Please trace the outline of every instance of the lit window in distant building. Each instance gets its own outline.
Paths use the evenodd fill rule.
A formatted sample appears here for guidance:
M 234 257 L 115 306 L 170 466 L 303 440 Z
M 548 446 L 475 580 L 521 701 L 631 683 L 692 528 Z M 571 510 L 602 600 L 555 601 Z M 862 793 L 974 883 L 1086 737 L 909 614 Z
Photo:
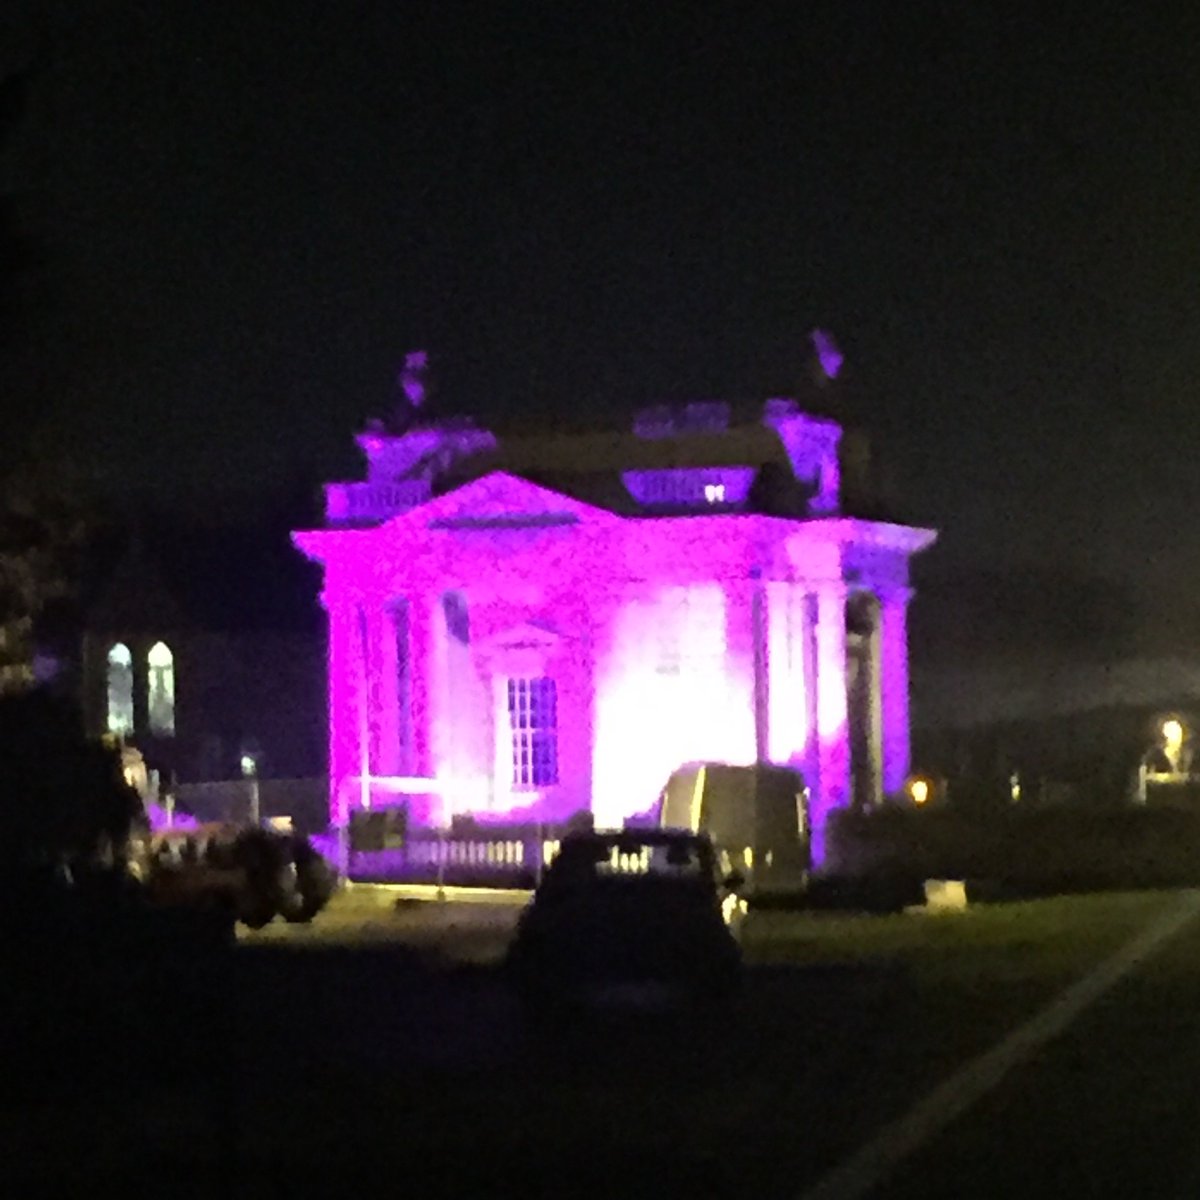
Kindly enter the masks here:
M 507 680 L 507 697 L 509 724 L 512 740 L 512 784 L 515 791 L 528 791 L 558 784 L 557 735 L 557 701 L 555 680 L 546 676 L 531 678 L 515 678 Z
M 110 733 L 123 736 L 133 732 L 134 722 L 132 657 L 128 646 L 122 643 L 116 643 L 108 651 L 106 669 L 107 691 L 107 729 Z
M 159 735 L 173 735 L 175 731 L 175 687 L 173 655 L 164 642 L 158 642 L 150 649 L 147 660 L 149 670 L 148 681 L 148 718 L 151 731 Z

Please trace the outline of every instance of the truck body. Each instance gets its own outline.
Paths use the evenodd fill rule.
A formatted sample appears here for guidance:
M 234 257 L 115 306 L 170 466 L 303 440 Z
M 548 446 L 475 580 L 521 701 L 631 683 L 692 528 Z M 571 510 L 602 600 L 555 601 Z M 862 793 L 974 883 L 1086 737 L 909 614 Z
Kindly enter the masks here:
M 738 872 L 745 880 L 743 891 L 749 896 L 798 891 L 805 887 L 811 863 L 808 820 L 808 791 L 802 774 L 796 769 L 769 764 L 735 765 L 713 762 L 685 764 L 672 773 L 661 794 L 659 804 L 659 824 L 663 827 L 707 833 L 720 856 L 722 869 Z

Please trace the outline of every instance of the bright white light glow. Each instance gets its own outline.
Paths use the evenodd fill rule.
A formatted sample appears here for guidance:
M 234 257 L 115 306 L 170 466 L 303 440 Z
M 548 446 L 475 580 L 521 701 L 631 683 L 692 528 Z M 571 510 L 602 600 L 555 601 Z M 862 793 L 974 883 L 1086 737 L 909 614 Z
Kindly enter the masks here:
M 132 657 L 129 647 L 122 643 L 116 643 L 109 649 L 107 657 L 107 728 L 109 732 L 120 736 L 132 733 L 134 725 Z
M 688 762 L 715 761 L 743 764 L 754 762 L 753 709 L 740 701 L 737 671 L 742 662 L 726 646 L 727 605 L 721 585 L 703 584 L 681 588 L 655 588 L 623 605 L 616 618 L 612 653 L 598 669 L 592 809 L 598 825 L 618 827 L 627 815 L 647 809 L 674 770 Z M 668 674 L 660 671 L 663 632 L 668 630 L 679 645 L 671 647 L 678 670 Z
M 151 731 L 159 735 L 173 735 L 175 731 L 175 692 L 174 661 L 172 653 L 165 643 L 161 641 L 152 646 L 146 658 L 149 670 L 148 689 L 148 715 Z

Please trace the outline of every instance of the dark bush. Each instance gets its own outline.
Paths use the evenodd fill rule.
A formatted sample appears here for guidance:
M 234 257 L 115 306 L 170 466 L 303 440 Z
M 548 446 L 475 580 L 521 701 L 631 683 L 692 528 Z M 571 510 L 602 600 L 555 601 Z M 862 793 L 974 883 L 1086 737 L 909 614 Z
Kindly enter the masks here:
M 958 878 L 1021 894 L 1200 885 L 1200 811 L 1183 808 L 1010 808 L 1006 811 L 965 813 L 951 809 L 916 810 L 893 807 L 867 813 L 839 813 L 831 823 L 828 874 L 857 878 L 902 874 L 923 878 Z
M 45 864 L 85 865 L 125 846 L 134 823 L 143 815 L 140 799 L 124 780 L 116 750 L 83 736 L 80 715 L 73 705 L 48 692 L 36 690 L 0 698 L 0 864 L 8 877 Z
M 911 871 L 891 868 L 860 876 L 838 876 L 824 875 L 813 877 L 804 895 L 791 904 L 781 904 L 780 907 L 801 907 L 809 909 L 885 914 L 899 912 L 910 906 L 924 904 L 923 880 Z

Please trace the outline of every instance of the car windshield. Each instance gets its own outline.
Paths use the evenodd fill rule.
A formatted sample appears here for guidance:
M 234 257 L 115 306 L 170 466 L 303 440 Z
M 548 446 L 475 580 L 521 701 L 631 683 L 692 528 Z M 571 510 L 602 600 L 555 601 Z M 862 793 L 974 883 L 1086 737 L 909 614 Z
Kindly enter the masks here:
M 712 879 L 711 855 L 706 844 L 698 838 L 640 839 L 625 837 L 583 837 L 565 840 L 544 878 L 547 883 L 606 878 L 624 879 L 653 878 L 704 881 Z

